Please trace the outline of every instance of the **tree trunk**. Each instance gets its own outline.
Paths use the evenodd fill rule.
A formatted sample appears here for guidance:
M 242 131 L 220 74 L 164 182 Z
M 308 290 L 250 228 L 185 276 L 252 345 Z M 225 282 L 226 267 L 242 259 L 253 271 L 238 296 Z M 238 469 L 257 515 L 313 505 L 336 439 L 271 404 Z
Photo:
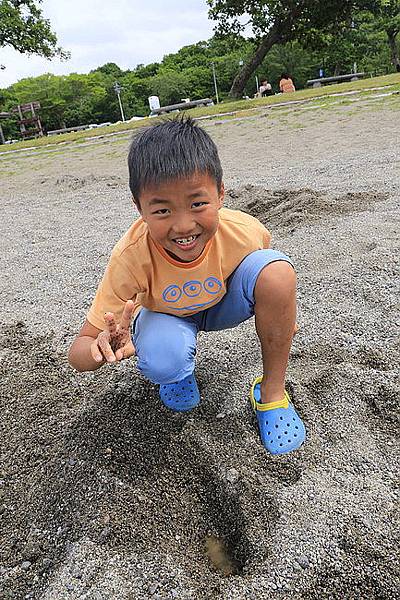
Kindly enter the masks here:
M 336 63 L 334 70 L 334 74 L 333 74 L 335 77 L 340 75 L 341 71 L 341 65 L 340 63 Z
M 257 67 L 261 64 L 269 50 L 277 43 L 284 41 L 283 27 L 281 23 L 275 22 L 274 24 L 268 33 L 261 41 L 255 53 L 247 64 L 244 65 L 234 80 L 229 93 L 230 97 L 235 98 L 241 98 L 243 94 L 243 91 L 250 77 L 254 72 Z
M 397 31 L 391 30 L 387 30 L 386 32 L 388 37 L 388 41 L 391 53 L 391 61 L 392 63 L 395 67 L 397 72 L 400 72 L 400 62 L 399 53 L 396 41 L 396 37 L 399 32 Z

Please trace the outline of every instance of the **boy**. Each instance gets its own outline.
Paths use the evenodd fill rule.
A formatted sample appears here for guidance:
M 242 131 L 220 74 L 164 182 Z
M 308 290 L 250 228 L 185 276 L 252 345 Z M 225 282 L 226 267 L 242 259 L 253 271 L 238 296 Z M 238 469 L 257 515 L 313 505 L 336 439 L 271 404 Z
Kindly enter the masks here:
M 295 291 L 296 277 L 290 260 L 282 253 L 268 249 L 271 235 L 257 219 L 241 212 L 223 208 L 224 190 L 221 167 L 216 146 L 207 133 L 190 119 L 164 121 L 143 131 L 133 140 L 128 157 L 130 187 L 134 202 L 141 215 L 116 245 L 85 322 L 69 353 L 69 363 L 79 371 L 95 370 L 106 362 L 111 363 L 137 355 L 139 370 L 152 382 L 160 385 L 160 397 L 165 406 L 176 411 L 187 411 L 198 405 L 200 397 L 194 373 L 197 332 L 231 328 L 255 314 L 256 328 L 262 346 L 263 376 L 255 380 L 251 389 L 251 401 L 257 416 L 262 443 L 271 454 L 281 454 L 298 448 L 305 439 L 305 428 L 290 401 L 284 385 L 289 352 L 295 327 L 296 305 Z

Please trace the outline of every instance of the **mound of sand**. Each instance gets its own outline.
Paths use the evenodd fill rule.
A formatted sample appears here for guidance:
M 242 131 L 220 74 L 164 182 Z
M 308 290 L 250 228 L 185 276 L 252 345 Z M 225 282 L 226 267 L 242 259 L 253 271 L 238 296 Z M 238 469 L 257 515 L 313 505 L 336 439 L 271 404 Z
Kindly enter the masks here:
M 336 197 L 330 194 L 309 189 L 289 190 L 269 190 L 261 186 L 251 185 L 246 185 L 236 189 L 227 190 L 227 205 L 251 214 L 272 229 L 279 228 L 289 229 L 292 233 L 298 226 L 311 225 L 319 219 L 334 216 L 344 215 L 367 210 L 373 203 L 381 201 L 387 198 L 387 194 L 374 192 L 354 193 L 349 193 Z

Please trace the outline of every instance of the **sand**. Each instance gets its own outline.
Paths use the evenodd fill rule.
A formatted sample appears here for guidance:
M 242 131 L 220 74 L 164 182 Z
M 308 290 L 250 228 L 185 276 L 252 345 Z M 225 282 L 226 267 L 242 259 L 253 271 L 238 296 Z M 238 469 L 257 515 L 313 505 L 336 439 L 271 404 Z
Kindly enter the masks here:
M 293 345 L 286 383 L 309 434 L 303 448 L 287 456 L 270 457 L 261 446 L 247 394 L 252 380 L 261 370 L 260 350 L 253 320 L 225 332 L 200 334 L 196 371 L 202 398 L 201 405 L 190 414 L 173 414 L 159 403 L 156 388 L 137 373 L 134 360 L 82 375 L 69 368 L 65 354 L 85 315 L 114 243 L 135 217 L 127 187 L 126 158 L 129 136 L 105 137 L 93 143 L 0 156 L 2 219 L 0 240 L 2 252 L 0 351 L 1 453 L 0 476 L 0 597 L 5 599 L 76 600 L 196 599 L 394 600 L 400 596 L 399 539 L 399 219 L 400 158 L 394 141 L 400 115 L 399 96 L 347 104 L 257 112 L 247 119 L 202 121 L 219 146 L 225 174 L 227 204 L 257 216 L 273 232 L 273 246 L 291 255 L 298 271 L 299 332 Z

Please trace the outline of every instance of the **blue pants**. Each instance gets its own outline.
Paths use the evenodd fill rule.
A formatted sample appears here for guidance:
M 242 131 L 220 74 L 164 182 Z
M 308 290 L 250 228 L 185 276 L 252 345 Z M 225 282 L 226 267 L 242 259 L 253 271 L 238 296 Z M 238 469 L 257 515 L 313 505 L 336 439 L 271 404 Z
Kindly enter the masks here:
M 193 373 L 196 348 L 196 339 L 198 331 L 215 331 L 234 327 L 254 315 L 254 292 L 258 275 L 264 267 L 273 262 L 282 260 L 292 264 L 289 258 L 279 251 L 267 249 L 253 252 L 246 257 L 227 280 L 227 292 L 218 304 L 188 317 L 179 317 L 163 313 L 153 312 L 143 308 L 135 320 L 133 327 L 133 341 L 138 358 L 137 366 L 143 375 L 155 384 L 165 384 L 180 381 Z

